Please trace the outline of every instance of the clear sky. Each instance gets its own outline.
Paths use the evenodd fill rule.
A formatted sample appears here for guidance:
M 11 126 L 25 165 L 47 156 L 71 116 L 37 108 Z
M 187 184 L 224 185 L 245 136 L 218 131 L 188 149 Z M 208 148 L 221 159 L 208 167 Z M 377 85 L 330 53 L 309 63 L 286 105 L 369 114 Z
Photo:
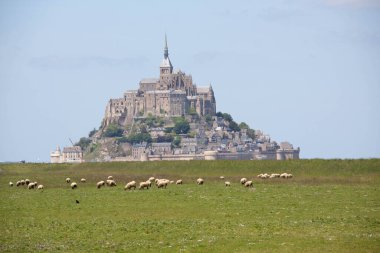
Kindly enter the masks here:
M 159 64 L 163 58 L 164 34 L 168 35 L 169 55 L 174 66 L 191 75 L 198 86 L 213 84 L 218 111 L 230 113 L 237 122 L 245 121 L 253 128 L 262 130 L 278 142 L 289 141 L 296 147 L 301 147 L 301 158 L 357 158 L 380 157 L 380 0 L 329 0 L 185 1 L 76 1 L 37 1 L 1 0 L 0 8 L 0 161 L 49 161 L 49 153 L 57 146 L 70 146 L 69 137 L 75 142 L 95 127 L 99 128 L 108 99 L 121 97 L 126 89 L 137 89 L 140 78 L 159 76 Z

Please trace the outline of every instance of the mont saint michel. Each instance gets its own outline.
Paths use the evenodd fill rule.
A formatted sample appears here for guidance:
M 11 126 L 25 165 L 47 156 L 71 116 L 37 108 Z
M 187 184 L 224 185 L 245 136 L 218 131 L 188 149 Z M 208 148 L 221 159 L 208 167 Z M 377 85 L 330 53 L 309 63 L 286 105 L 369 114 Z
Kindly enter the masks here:
M 230 114 L 217 111 L 216 99 L 212 85 L 199 86 L 194 83 L 192 76 L 174 68 L 169 57 L 169 50 L 166 35 L 165 38 L 163 58 L 159 66 L 159 75 L 155 78 L 144 78 L 139 82 L 137 90 L 128 90 L 119 98 L 111 98 L 106 106 L 104 117 L 99 128 L 91 131 L 88 137 L 84 137 L 72 147 L 65 147 L 62 152 L 59 147 L 51 153 L 51 162 L 56 163 L 67 162 L 100 161 L 147 161 L 172 160 L 276 160 L 299 159 L 300 148 L 294 148 L 292 144 L 286 141 L 279 143 L 271 139 L 269 135 L 260 130 L 252 128 L 244 122 L 239 123 L 235 122 Z

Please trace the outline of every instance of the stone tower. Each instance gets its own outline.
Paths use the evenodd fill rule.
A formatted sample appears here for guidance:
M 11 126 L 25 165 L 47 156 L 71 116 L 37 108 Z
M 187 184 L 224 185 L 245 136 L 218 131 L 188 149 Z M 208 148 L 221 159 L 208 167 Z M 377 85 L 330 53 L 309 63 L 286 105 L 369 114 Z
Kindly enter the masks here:
M 173 70 L 173 67 L 169 58 L 168 48 L 167 41 L 167 37 L 165 33 L 165 39 L 164 54 L 164 58 L 162 61 L 160 65 L 160 76 L 161 78 L 168 75 L 172 74 Z

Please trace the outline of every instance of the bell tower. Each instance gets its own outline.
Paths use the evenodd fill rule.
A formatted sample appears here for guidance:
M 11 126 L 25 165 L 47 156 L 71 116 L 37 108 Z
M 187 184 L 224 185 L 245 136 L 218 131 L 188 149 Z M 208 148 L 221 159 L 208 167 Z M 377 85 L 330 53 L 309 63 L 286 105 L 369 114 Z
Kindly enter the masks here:
M 169 58 L 168 48 L 167 43 L 167 38 L 165 33 L 165 41 L 164 54 L 164 58 L 161 63 L 160 66 L 160 78 L 163 74 L 164 75 L 172 74 L 173 68 L 173 67 Z

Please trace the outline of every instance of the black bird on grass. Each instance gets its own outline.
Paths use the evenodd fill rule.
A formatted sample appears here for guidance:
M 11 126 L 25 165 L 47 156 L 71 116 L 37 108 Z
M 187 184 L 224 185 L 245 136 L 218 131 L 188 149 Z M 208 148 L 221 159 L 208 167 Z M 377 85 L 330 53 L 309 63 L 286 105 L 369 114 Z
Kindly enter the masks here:
M 76 203 L 79 204 L 80 203 L 79 200 L 76 200 Z

